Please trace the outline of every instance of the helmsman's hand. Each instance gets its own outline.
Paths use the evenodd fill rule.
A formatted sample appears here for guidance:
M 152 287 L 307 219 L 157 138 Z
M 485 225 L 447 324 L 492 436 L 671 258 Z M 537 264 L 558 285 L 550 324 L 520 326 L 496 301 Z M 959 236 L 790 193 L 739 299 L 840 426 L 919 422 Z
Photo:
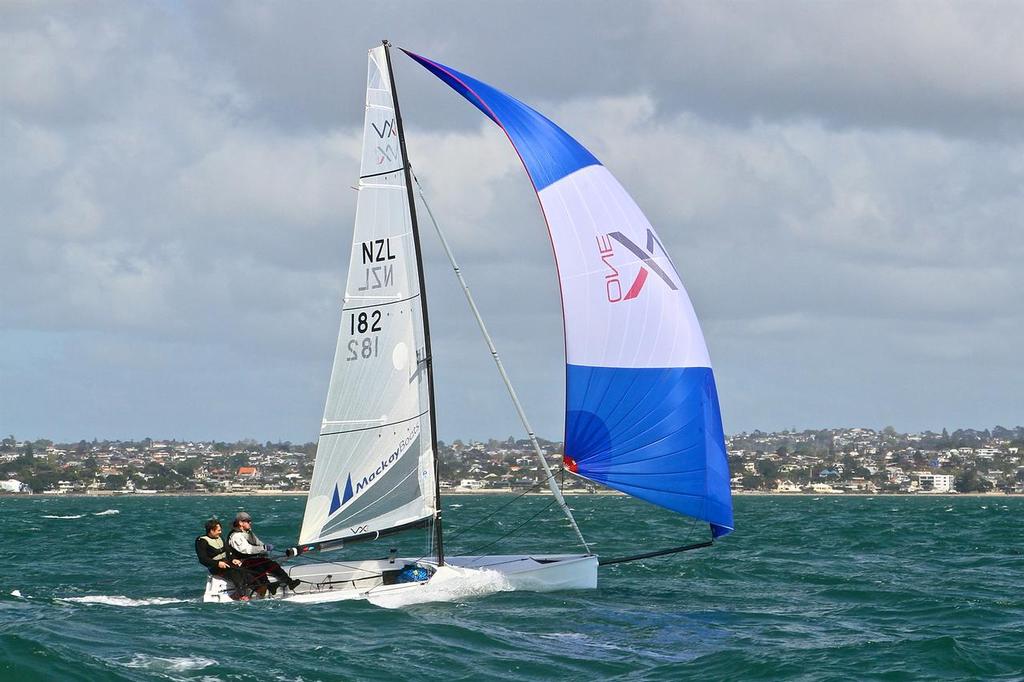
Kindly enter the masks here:
M 223 561 L 219 561 L 217 565 L 219 569 L 228 569 L 229 565 L 225 562 Z

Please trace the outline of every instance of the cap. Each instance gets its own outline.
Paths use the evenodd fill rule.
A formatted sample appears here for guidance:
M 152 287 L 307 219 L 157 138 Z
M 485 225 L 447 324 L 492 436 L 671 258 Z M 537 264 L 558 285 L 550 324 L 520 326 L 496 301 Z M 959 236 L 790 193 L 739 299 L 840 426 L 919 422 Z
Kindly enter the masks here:
M 235 522 L 247 521 L 251 521 L 252 517 L 246 512 L 243 511 L 236 514 L 235 518 Z

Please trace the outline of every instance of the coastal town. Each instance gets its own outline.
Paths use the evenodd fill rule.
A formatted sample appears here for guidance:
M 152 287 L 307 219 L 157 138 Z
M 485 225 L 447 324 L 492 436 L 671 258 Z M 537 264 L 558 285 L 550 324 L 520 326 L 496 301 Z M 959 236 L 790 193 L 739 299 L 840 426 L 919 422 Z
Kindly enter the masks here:
M 733 492 L 793 494 L 937 494 L 982 493 L 1024 494 L 1024 427 L 912 433 L 898 433 L 894 427 L 739 433 L 726 438 Z M 10 435 L 0 441 L 0 494 L 23 495 L 217 494 L 245 494 L 306 492 L 312 473 L 316 444 L 279 443 L 158 440 L 54 442 L 46 439 L 27 441 Z M 441 488 L 451 492 L 520 492 L 541 488 L 545 482 L 529 440 L 509 438 L 505 440 L 438 442 Z M 540 445 L 548 462 L 566 492 L 599 492 L 602 488 L 562 470 L 562 443 L 541 440 Z

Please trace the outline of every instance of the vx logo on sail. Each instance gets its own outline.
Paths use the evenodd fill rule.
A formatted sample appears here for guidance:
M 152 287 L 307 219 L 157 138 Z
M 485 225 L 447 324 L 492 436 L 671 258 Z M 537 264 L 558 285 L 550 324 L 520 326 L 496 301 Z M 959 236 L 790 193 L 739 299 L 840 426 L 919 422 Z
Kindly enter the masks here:
M 646 250 L 619 231 L 596 236 L 599 255 L 605 266 L 605 291 L 608 302 L 613 303 L 635 299 L 640 295 L 652 271 L 672 290 L 679 290 L 676 282 L 655 260 L 657 247 L 668 262 L 669 266 L 677 281 L 679 277 L 666 251 L 652 230 L 648 229 L 646 233 Z M 630 285 L 624 292 L 620 269 L 615 265 L 616 243 L 638 259 L 639 268 Z
M 390 140 L 390 138 L 397 136 L 397 127 L 394 120 L 385 120 L 380 128 L 375 123 L 371 122 L 372 128 L 381 140 Z M 389 142 L 375 146 L 378 155 L 377 162 L 378 166 L 386 161 L 392 162 L 399 158 L 399 154 Z
M 386 120 L 379 129 L 375 123 L 371 122 L 371 125 L 377 134 L 379 138 L 383 139 L 397 136 L 397 129 L 393 120 Z

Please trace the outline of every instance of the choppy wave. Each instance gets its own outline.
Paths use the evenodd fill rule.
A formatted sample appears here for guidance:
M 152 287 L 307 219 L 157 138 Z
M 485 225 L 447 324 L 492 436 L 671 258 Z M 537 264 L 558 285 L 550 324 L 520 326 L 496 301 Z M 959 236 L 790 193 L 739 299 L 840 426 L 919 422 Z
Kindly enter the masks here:
M 132 607 L 187 603 L 192 600 L 164 597 L 140 598 L 131 598 L 121 595 L 88 595 L 90 596 L 72 597 L 66 597 L 60 598 L 60 601 L 88 604 L 97 604 L 124 607 Z
M 136 654 L 128 661 L 120 665 L 130 668 L 137 668 L 155 671 L 182 672 L 202 669 L 216 665 L 217 661 L 213 659 L 199 656 L 179 657 L 163 657 L 144 654 Z
M 86 518 L 87 514 L 77 514 L 61 515 L 49 514 L 41 515 L 41 518 L 48 519 L 61 519 L 66 520 Z M 92 516 L 111 516 L 120 514 L 119 509 L 107 509 L 103 511 L 91 513 Z
M 259 537 L 282 544 L 293 539 L 301 521 L 304 499 L 290 498 L 200 498 L 66 499 L 0 498 L 0 547 L 6 548 L 0 580 L 0 679 L 179 680 L 257 680 L 378 679 L 385 670 L 397 678 L 498 679 L 522 682 L 553 679 L 845 680 L 850 679 L 1017 679 L 1024 668 L 1024 649 L 1020 645 L 1024 566 L 1018 519 L 1024 517 L 1024 497 L 963 498 L 745 497 L 735 499 L 736 532 L 699 551 L 601 568 L 598 589 L 544 593 L 505 590 L 501 577 L 447 567 L 421 587 L 336 603 L 291 603 L 271 600 L 235 609 L 201 602 L 206 572 L 196 561 L 191 544 L 210 514 L 225 518 L 243 506 L 262 520 Z M 510 501 L 509 496 L 478 496 L 453 499 L 464 507 L 446 506 L 448 555 L 575 551 L 572 536 L 548 498 L 526 496 L 491 520 L 485 516 Z M 706 524 L 689 528 L 680 517 L 625 497 L 577 496 L 572 499 L 585 534 L 602 555 L 622 556 L 685 543 L 707 533 Z M 411 532 L 348 548 L 322 560 L 381 558 L 394 546 L 401 557 L 429 556 L 428 534 Z M 40 514 L 90 517 L 78 523 L 40 521 Z M 504 532 L 536 514 L 542 515 L 507 539 Z M 96 516 L 115 502 L 122 514 Z M 297 558 L 296 563 L 317 561 L 314 554 Z

